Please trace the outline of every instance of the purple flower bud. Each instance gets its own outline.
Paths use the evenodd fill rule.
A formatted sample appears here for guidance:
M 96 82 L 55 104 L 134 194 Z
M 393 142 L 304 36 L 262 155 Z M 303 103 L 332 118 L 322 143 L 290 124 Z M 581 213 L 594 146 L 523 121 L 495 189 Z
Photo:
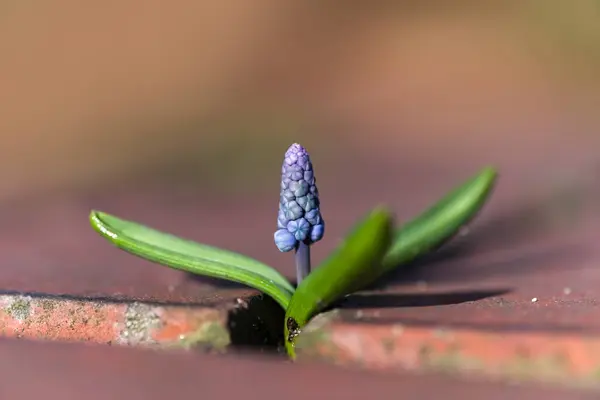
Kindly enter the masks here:
M 310 231 L 311 226 L 306 219 L 302 218 L 296 220 L 288 221 L 287 228 L 290 233 L 294 234 L 296 240 L 300 241 L 304 241 L 307 237 Z
M 320 240 L 321 240 L 324 235 L 324 229 L 325 227 L 323 223 L 315 225 L 313 225 L 311 230 L 310 237 L 311 242 L 316 242 Z
M 274 236 L 274 240 L 276 245 L 281 252 L 288 252 L 292 250 L 296 247 L 297 241 L 293 234 L 286 229 L 280 229 L 275 232 Z
M 276 246 L 283 252 L 287 252 L 298 247 L 300 241 L 308 245 L 321 240 L 324 233 L 324 222 L 320 212 L 320 206 L 313 168 L 310 157 L 305 148 L 298 144 L 293 144 L 286 151 L 281 171 L 280 200 L 277 224 L 278 229 L 274 236 Z
M 305 217 L 309 223 L 313 226 L 321 223 L 321 218 L 320 213 L 318 208 L 314 208 L 305 214 Z

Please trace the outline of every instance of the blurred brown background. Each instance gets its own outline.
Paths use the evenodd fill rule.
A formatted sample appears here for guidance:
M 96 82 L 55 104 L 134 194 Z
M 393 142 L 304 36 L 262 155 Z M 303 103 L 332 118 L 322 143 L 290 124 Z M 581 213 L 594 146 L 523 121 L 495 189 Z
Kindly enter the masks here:
M 259 185 L 277 191 L 278 164 L 286 147 L 295 140 L 305 144 L 318 160 L 318 176 L 336 176 L 340 169 L 327 169 L 342 157 L 403 166 L 444 171 L 449 165 L 472 172 L 484 164 L 495 163 L 517 179 L 532 175 L 532 181 L 591 170 L 597 160 L 600 94 L 600 7 L 596 1 L 418 2 L 355 2 L 256 0 L 251 2 L 221 1 L 107 1 L 99 3 L 59 0 L 51 2 L 3 1 L 0 19 L 0 126 L 2 157 L 0 163 L 0 200 L 89 185 L 97 186 L 128 178 L 177 179 L 213 190 L 218 187 L 248 190 Z M 250 183 L 251 175 L 271 171 L 268 179 Z

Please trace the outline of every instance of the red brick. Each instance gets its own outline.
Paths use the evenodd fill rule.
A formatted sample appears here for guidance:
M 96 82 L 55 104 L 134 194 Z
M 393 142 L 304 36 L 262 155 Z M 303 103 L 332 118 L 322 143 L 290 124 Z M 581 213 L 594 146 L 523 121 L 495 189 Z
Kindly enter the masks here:
M 225 347 L 229 342 L 227 327 L 227 309 L 198 306 L 172 306 L 142 303 L 140 302 L 118 303 L 89 299 L 76 300 L 55 296 L 32 296 L 13 294 L 0 296 L 0 328 L 3 336 L 41 340 L 76 341 L 110 344 L 137 345 L 157 345 L 166 346 L 205 343 L 217 347 Z
M 600 388 L 600 335 L 585 335 L 573 333 L 470 329 L 434 327 L 420 327 L 398 324 L 347 323 L 342 321 L 334 311 L 316 318 L 300 335 L 296 346 L 298 361 L 318 359 L 338 365 L 351 365 L 374 370 L 399 372 L 408 371 L 428 372 L 433 371 L 455 374 L 467 374 L 514 380 L 537 380 L 562 384 L 587 386 Z

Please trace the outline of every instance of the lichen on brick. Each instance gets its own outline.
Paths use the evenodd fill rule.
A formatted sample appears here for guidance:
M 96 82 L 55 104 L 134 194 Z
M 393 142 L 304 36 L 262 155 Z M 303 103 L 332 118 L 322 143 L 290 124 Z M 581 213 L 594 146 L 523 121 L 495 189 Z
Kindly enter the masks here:
M 31 308 L 31 304 L 32 298 L 28 296 L 9 296 L 12 298 L 6 302 L 5 310 L 15 319 L 21 322 L 23 322 L 29 318 L 32 312 Z
M 466 355 L 461 353 L 460 349 L 455 348 L 444 351 L 432 351 L 431 349 L 427 352 L 421 354 L 422 356 L 421 360 L 423 367 L 433 369 L 439 372 L 452 372 L 480 370 L 486 367 L 483 361 Z
M 222 352 L 226 350 L 231 343 L 231 340 L 229 332 L 223 324 L 219 322 L 211 321 L 213 322 L 208 322 L 199 327 L 195 332 L 182 336 L 177 346 L 188 349 L 193 348 L 206 348 Z
M 319 331 L 324 329 L 328 325 L 334 321 L 339 319 L 339 310 L 336 309 L 331 311 L 319 314 L 313 318 L 309 322 L 304 328 L 304 331 L 308 332 L 315 331 Z
M 339 349 L 337 347 L 332 341 L 330 333 L 325 329 L 310 329 L 302 332 L 295 341 L 295 346 L 297 357 L 306 356 L 313 356 L 337 353 Z
M 558 354 L 542 355 L 535 357 L 525 357 L 518 353 L 511 361 L 503 365 L 502 372 L 507 375 L 516 378 L 527 379 L 548 380 L 552 381 L 556 380 L 560 380 L 568 376 L 570 380 L 575 378 L 571 376 L 570 368 L 570 364 L 566 355 Z
M 125 314 L 125 318 L 118 342 L 119 344 L 132 345 L 147 345 L 154 344 L 154 340 L 152 338 L 151 331 L 159 327 L 161 322 L 153 307 L 148 305 L 135 302 L 128 306 Z
M 51 299 L 40 299 L 38 303 L 44 311 L 49 312 L 55 309 L 56 305 L 56 301 Z

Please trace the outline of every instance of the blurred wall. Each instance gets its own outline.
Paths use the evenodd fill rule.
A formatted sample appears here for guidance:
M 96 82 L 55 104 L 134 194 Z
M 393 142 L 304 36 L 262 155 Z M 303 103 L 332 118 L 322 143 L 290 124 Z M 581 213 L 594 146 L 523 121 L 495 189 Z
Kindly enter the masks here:
M 276 158 L 290 141 L 299 140 L 335 158 L 342 146 L 378 159 L 406 158 L 435 163 L 496 163 L 497 154 L 510 154 L 510 165 L 546 165 L 566 154 L 583 162 L 595 161 L 599 122 L 600 9 L 596 1 L 565 2 L 561 1 L 451 2 L 350 2 L 344 3 L 271 0 L 237 1 L 109 1 L 94 3 L 66 0 L 48 2 L 4 1 L 0 15 L 0 137 L 2 141 L 0 165 L 0 199 L 49 189 L 95 185 L 142 174 L 203 174 L 213 178 L 250 162 L 257 171 Z

